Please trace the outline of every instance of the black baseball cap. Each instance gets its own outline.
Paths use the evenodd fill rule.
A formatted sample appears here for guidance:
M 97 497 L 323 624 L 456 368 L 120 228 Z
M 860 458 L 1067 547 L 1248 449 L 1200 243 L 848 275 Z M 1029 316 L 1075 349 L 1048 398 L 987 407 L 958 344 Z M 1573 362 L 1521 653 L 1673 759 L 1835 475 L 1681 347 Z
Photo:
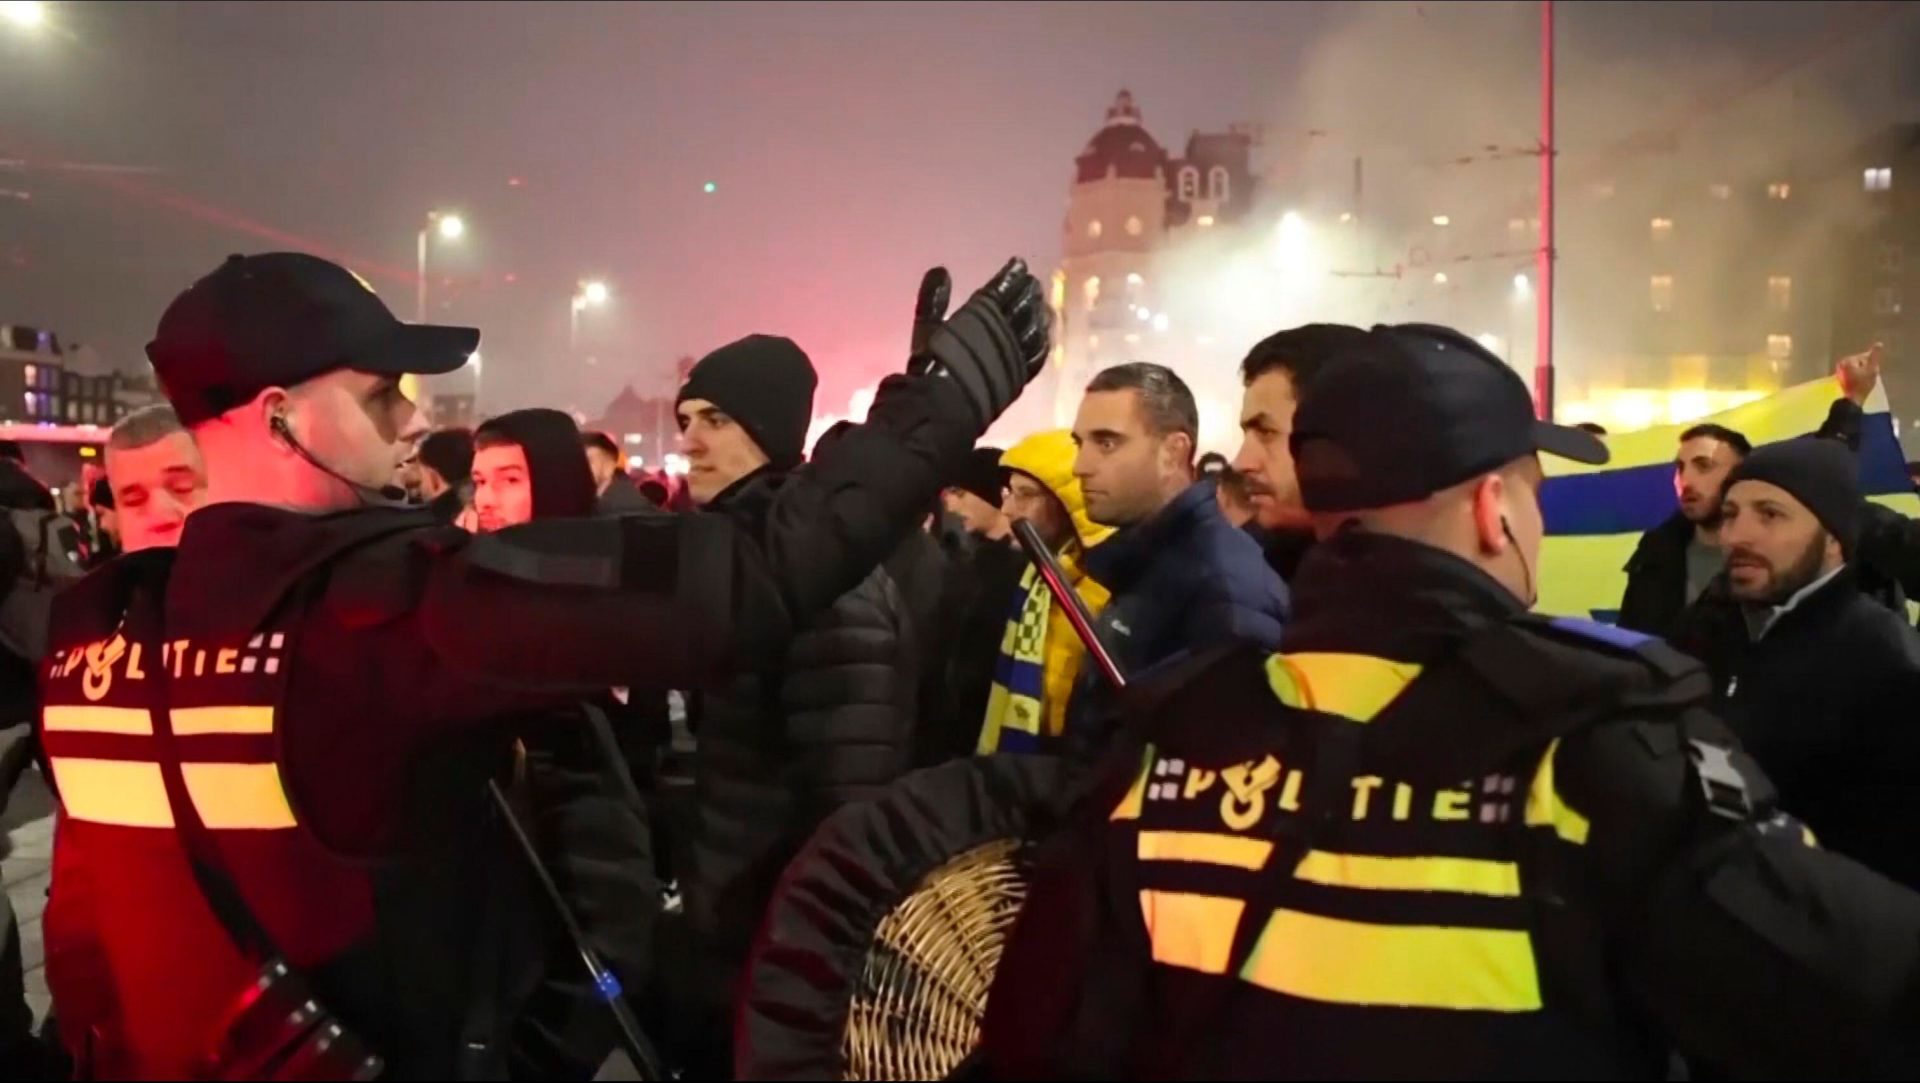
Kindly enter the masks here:
M 1376 325 L 1315 377 L 1302 394 L 1290 440 L 1304 505 L 1315 512 L 1359 511 L 1414 502 L 1538 451 L 1597 466 L 1608 461 L 1607 447 L 1593 434 L 1535 419 L 1531 398 L 1523 381 L 1505 362 L 1461 332 L 1433 324 Z
M 341 368 L 384 375 L 436 375 L 458 370 L 479 345 L 478 329 L 401 323 L 363 279 L 338 264 L 304 253 L 279 252 L 248 256 L 234 255 L 177 297 L 162 315 L 155 337 L 145 348 L 160 383 L 183 423 L 190 425 L 218 416 L 272 386 L 290 387 Z

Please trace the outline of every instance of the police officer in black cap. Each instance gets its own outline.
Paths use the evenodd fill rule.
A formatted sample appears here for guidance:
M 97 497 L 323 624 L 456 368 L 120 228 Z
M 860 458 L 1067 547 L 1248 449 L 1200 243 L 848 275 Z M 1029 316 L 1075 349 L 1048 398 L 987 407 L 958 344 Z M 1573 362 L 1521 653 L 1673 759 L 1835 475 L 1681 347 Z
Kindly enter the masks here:
M 48 974 L 63 1033 L 94 1078 L 440 1078 L 497 1072 L 496 1046 L 527 971 L 518 949 L 533 930 L 500 869 L 502 833 L 488 829 L 483 783 L 503 767 L 513 738 L 498 722 L 611 686 L 692 687 L 778 647 L 790 627 L 853 586 L 912 528 L 980 433 L 1032 377 L 1047 349 L 1048 317 L 1036 283 L 1017 260 L 946 320 L 944 288 L 919 311 L 924 333 L 908 374 L 884 382 L 868 418 L 786 487 L 760 520 L 648 514 L 617 519 L 544 521 L 473 537 L 382 492 L 423 426 L 399 379 L 456 370 L 479 342 L 473 329 L 402 324 L 356 275 L 314 256 L 282 253 L 230 259 L 171 304 L 148 351 L 164 390 L 205 454 L 210 501 L 189 520 L 177 549 L 134 554 L 103 569 L 65 594 L 52 633 L 40 733 L 62 806 L 46 930 Z
M 1129 729 L 1136 737 L 1068 830 L 1042 849 L 1031 896 L 1008 945 L 986 1017 L 986 1056 L 997 1074 L 1015 1078 L 1664 1078 L 1670 1051 L 1737 1076 L 1913 1076 L 1920 1068 L 1920 897 L 1843 858 L 1818 850 L 1707 705 L 1710 689 L 1699 668 L 1659 643 L 1604 627 L 1530 615 L 1542 527 L 1540 451 L 1598 464 L 1607 453 L 1591 435 L 1536 421 L 1519 377 L 1475 342 L 1444 327 L 1380 326 L 1307 387 L 1291 438 L 1304 500 L 1322 537 L 1294 580 L 1296 612 L 1276 656 L 1236 651 L 1196 660 L 1167 686 L 1133 689 Z

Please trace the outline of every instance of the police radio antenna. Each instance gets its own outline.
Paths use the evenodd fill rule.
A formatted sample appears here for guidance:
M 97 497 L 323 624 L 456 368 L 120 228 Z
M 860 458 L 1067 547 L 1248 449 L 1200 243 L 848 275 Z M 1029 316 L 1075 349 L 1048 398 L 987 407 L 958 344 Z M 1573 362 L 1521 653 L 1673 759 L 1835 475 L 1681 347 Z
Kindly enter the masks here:
M 1062 608 L 1075 632 L 1106 679 L 1117 690 L 1126 688 L 1126 679 L 1117 662 L 1097 633 L 1092 613 L 1068 581 L 1064 569 L 1051 549 L 1028 520 L 1022 519 L 1014 521 L 1013 532 L 1021 547 L 1032 561 L 1055 600 Z
M 620 1033 L 621 1042 L 642 1079 L 664 1080 L 670 1077 L 625 1000 L 621 981 L 604 963 L 589 942 L 535 846 L 498 783 L 490 780 L 487 785 L 491 796 L 541 885 L 587 970 L 596 994 L 608 1008 Z

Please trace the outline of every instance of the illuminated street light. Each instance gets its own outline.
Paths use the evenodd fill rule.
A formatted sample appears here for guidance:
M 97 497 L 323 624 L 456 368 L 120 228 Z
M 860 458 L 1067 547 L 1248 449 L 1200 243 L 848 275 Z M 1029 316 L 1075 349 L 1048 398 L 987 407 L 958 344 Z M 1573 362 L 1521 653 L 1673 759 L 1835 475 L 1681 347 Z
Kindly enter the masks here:
M 1443 286 L 1449 283 L 1449 278 L 1445 272 L 1437 272 L 1433 275 L 1433 279 L 1434 284 Z
M 0 5 L 0 18 L 17 27 L 28 30 L 37 29 L 46 23 L 46 5 L 36 0 L 4 0 Z
M 456 214 L 437 211 L 429 211 L 416 239 L 417 275 L 415 323 L 425 323 L 427 319 L 427 276 L 429 232 L 433 231 L 444 241 L 455 241 L 464 236 L 465 230 L 464 220 Z
M 1525 300 L 1530 294 L 1530 279 L 1525 273 L 1515 274 L 1513 281 L 1513 289 L 1516 300 Z
M 570 331 L 569 340 L 570 354 L 577 349 L 577 343 L 580 315 L 586 308 L 599 306 L 606 303 L 610 295 L 609 289 L 605 282 L 600 280 L 588 280 L 580 282 L 578 289 L 570 300 Z
M 1450 217 L 1446 215 L 1434 215 L 1431 220 L 1433 225 L 1437 227 L 1444 227 L 1450 225 Z

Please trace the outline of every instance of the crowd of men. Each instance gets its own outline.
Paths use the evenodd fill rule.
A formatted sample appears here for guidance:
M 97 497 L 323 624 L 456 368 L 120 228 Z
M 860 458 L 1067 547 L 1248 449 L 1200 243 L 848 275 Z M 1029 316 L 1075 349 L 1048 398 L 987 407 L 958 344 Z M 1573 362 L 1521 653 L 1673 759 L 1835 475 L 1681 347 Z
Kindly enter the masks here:
M 1371 835 L 1352 857 L 1306 828 L 1287 869 L 1328 898 L 1282 904 L 1311 916 L 1250 933 L 1208 863 L 1254 871 L 1291 842 L 1241 837 L 1266 806 L 1324 811 L 1326 776 L 1361 827 L 1404 821 L 1418 787 L 1434 823 L 1470 820 L 1444 786 L 1485 774 L 1566 842 L 1609 838 L 1608 799 L 1579 791 L 1595 771 L 1540 740 L 1476 758 L 1472 739 L 1369 773 L 1367 752 L 1322 755 L 1233 717 L 1397 719 L 1436 643 L 1521 618 L 1538 591 L 1540 451 L 1604 460 L 1599 440 L 1530 424 L 1518 378 L 1474 341 L 1441 328 L 1311 325 L 1279 331 L 1246 354 L 1238 453 L 1200 457 L 1197 403 L 1174 368 L 1140 361 L 1100 371 L 1085 388 L 1072 428 L 968 450 L 1044 356 L 1046 321 L 1030 276 L 1005 273 L 952 315 L 924 287 L 908 372 L 884 384 L 870 423 L 831 430 L 808 455 L 815 363 L 789 339 L 755 334 L 705 355 L 677 394 L 685 486 L 627 475 L 620 443 L 555 410 L 514 410 L 467 430 L 426 430 L 396 378 L 451 370 L 474 348 L 472 332 L 400 324 L 340 269 L 306 256 L 232 259 L 170 306 L 148 351 L 173 404 L 139 411 L 114 426 L 88 532 L 111 561 L 59 596 L 43 658 L 19 658 L 18 722 L 32 717 L 63 809 L 46 943 L 56 1018 L 38 1055 L 96 1077 L 291 1073 L 301 1058 L 410 1075 L 584 1080 L 623 1040 L 606 998 L 625 997 L 688 1078 L 732 1077 L 734 1005 L 762 915 L 786 864 L 835 809 L 876 797 L 914 770 L 976 754 L 1058 755 L 1106 831 L 1132 831 L 1148 960 L 1179 979 L 1137 994 L 1124 1011 L 1166 1010 L 1157 1028 L 1113 1015 L 1106 1049 L 1083 1026 L 1041 1027 L 1130 987 L 1118 949 L 1078 953 L 1039 891 L 1008 959 L 1028 980 L 989 1012 L 988 1047 L 1012 1075 L 1400 1075 L 1442 1043 L 1433 1074 L 1636 1072 L 1676 1050 L 1740 1072 L 1804 1066 L 1765 1041 L 1744 1057 L 1719 1038 L 1747 1014 L 1702 1027 L 1657 991 L 1604 1002 L 1608 1030 L 1550 1018 L 1565 977 L 1501 974 L 1460 1002 L 1435 979 L 1331 979 L 1264 940 L 1324 941 L 1324 965 L 1359 972 L 1423 953 L 1468 971 L 1530 927 L 1499 881 L 1418 886 L 1394 862 L 1429 852 L 1472 881 L 1508 844 Z M 1711 739 L 1743 804 L 1707 810 L 1771 840 L 1788 813 L 1828 850 L 1875 871 L 1847 888 L 1904 915 L 1920 882 L 1920 749 L 1905 716 L 1920 690 L 1920 643 L 1904 604 L 1920 594 L 1920 527 L 1865 501 L 1857 461 L 1861 406 L 1878 376 L 1878 352 L 1843 361 L 1834 418 L 1818 434 L 1761 448 L 1717 425 L 1689 429 L 1675 452 L 1675 517 L 1647 534 L 1631 562 L 1619 625 L 1668 640 L 1710 675 Z M 1143 730 L 1093 665 L 1065 610 L 1010 536 L 1014 520 L 1033 524 L 1126 674 L 1182 688 Z M 233 1028 L 231 1004 L 277 961 L 351 1042 Z M 1871 1018 L 1882 1007 L 1808 963 L 1805 994 L 1855 1012 L 1827 1068 L 1911 1065 Z M 1385 920 L 1404 937 L 1432 915 L 1350 889 L 1364 877 L 1453 897 L 1480 940 L 1369 940 L 1353 931 Z M 1884 1003 L 1920 1011 L 1911 942 L 1882 955 Z M 500 824 L 523 824 L 568 916 L 545 904 Z M 1206 794 L 1215 782 L 1256 814 L 1199 823 L 1169 799 Z M 1553 934 L 1619 942 L 1636 967 L 1684 959 L 1602 923 Z M 1475 1058 L 1448 1025 L 1494 1015 L 1509 1055 Z M 0 504 L 38 506 L 45 494 L 17 462 L 0 461 Z M 1215 987 L 1235 975 L 1278 1000 L 1263 1014 Z M 0 530 L 0 570 L 21 579 L 33 553 Z M 1621 1052 L 1629 1014 L 1668 1044 Z M 1761 937 L 1806 913 L 1784 906 L 1754 918 Z M 1040 1004 L 1042 990 L 1083 990 L 1070 1005 Z M 581 965 L 582 939 L 613 980 Z

